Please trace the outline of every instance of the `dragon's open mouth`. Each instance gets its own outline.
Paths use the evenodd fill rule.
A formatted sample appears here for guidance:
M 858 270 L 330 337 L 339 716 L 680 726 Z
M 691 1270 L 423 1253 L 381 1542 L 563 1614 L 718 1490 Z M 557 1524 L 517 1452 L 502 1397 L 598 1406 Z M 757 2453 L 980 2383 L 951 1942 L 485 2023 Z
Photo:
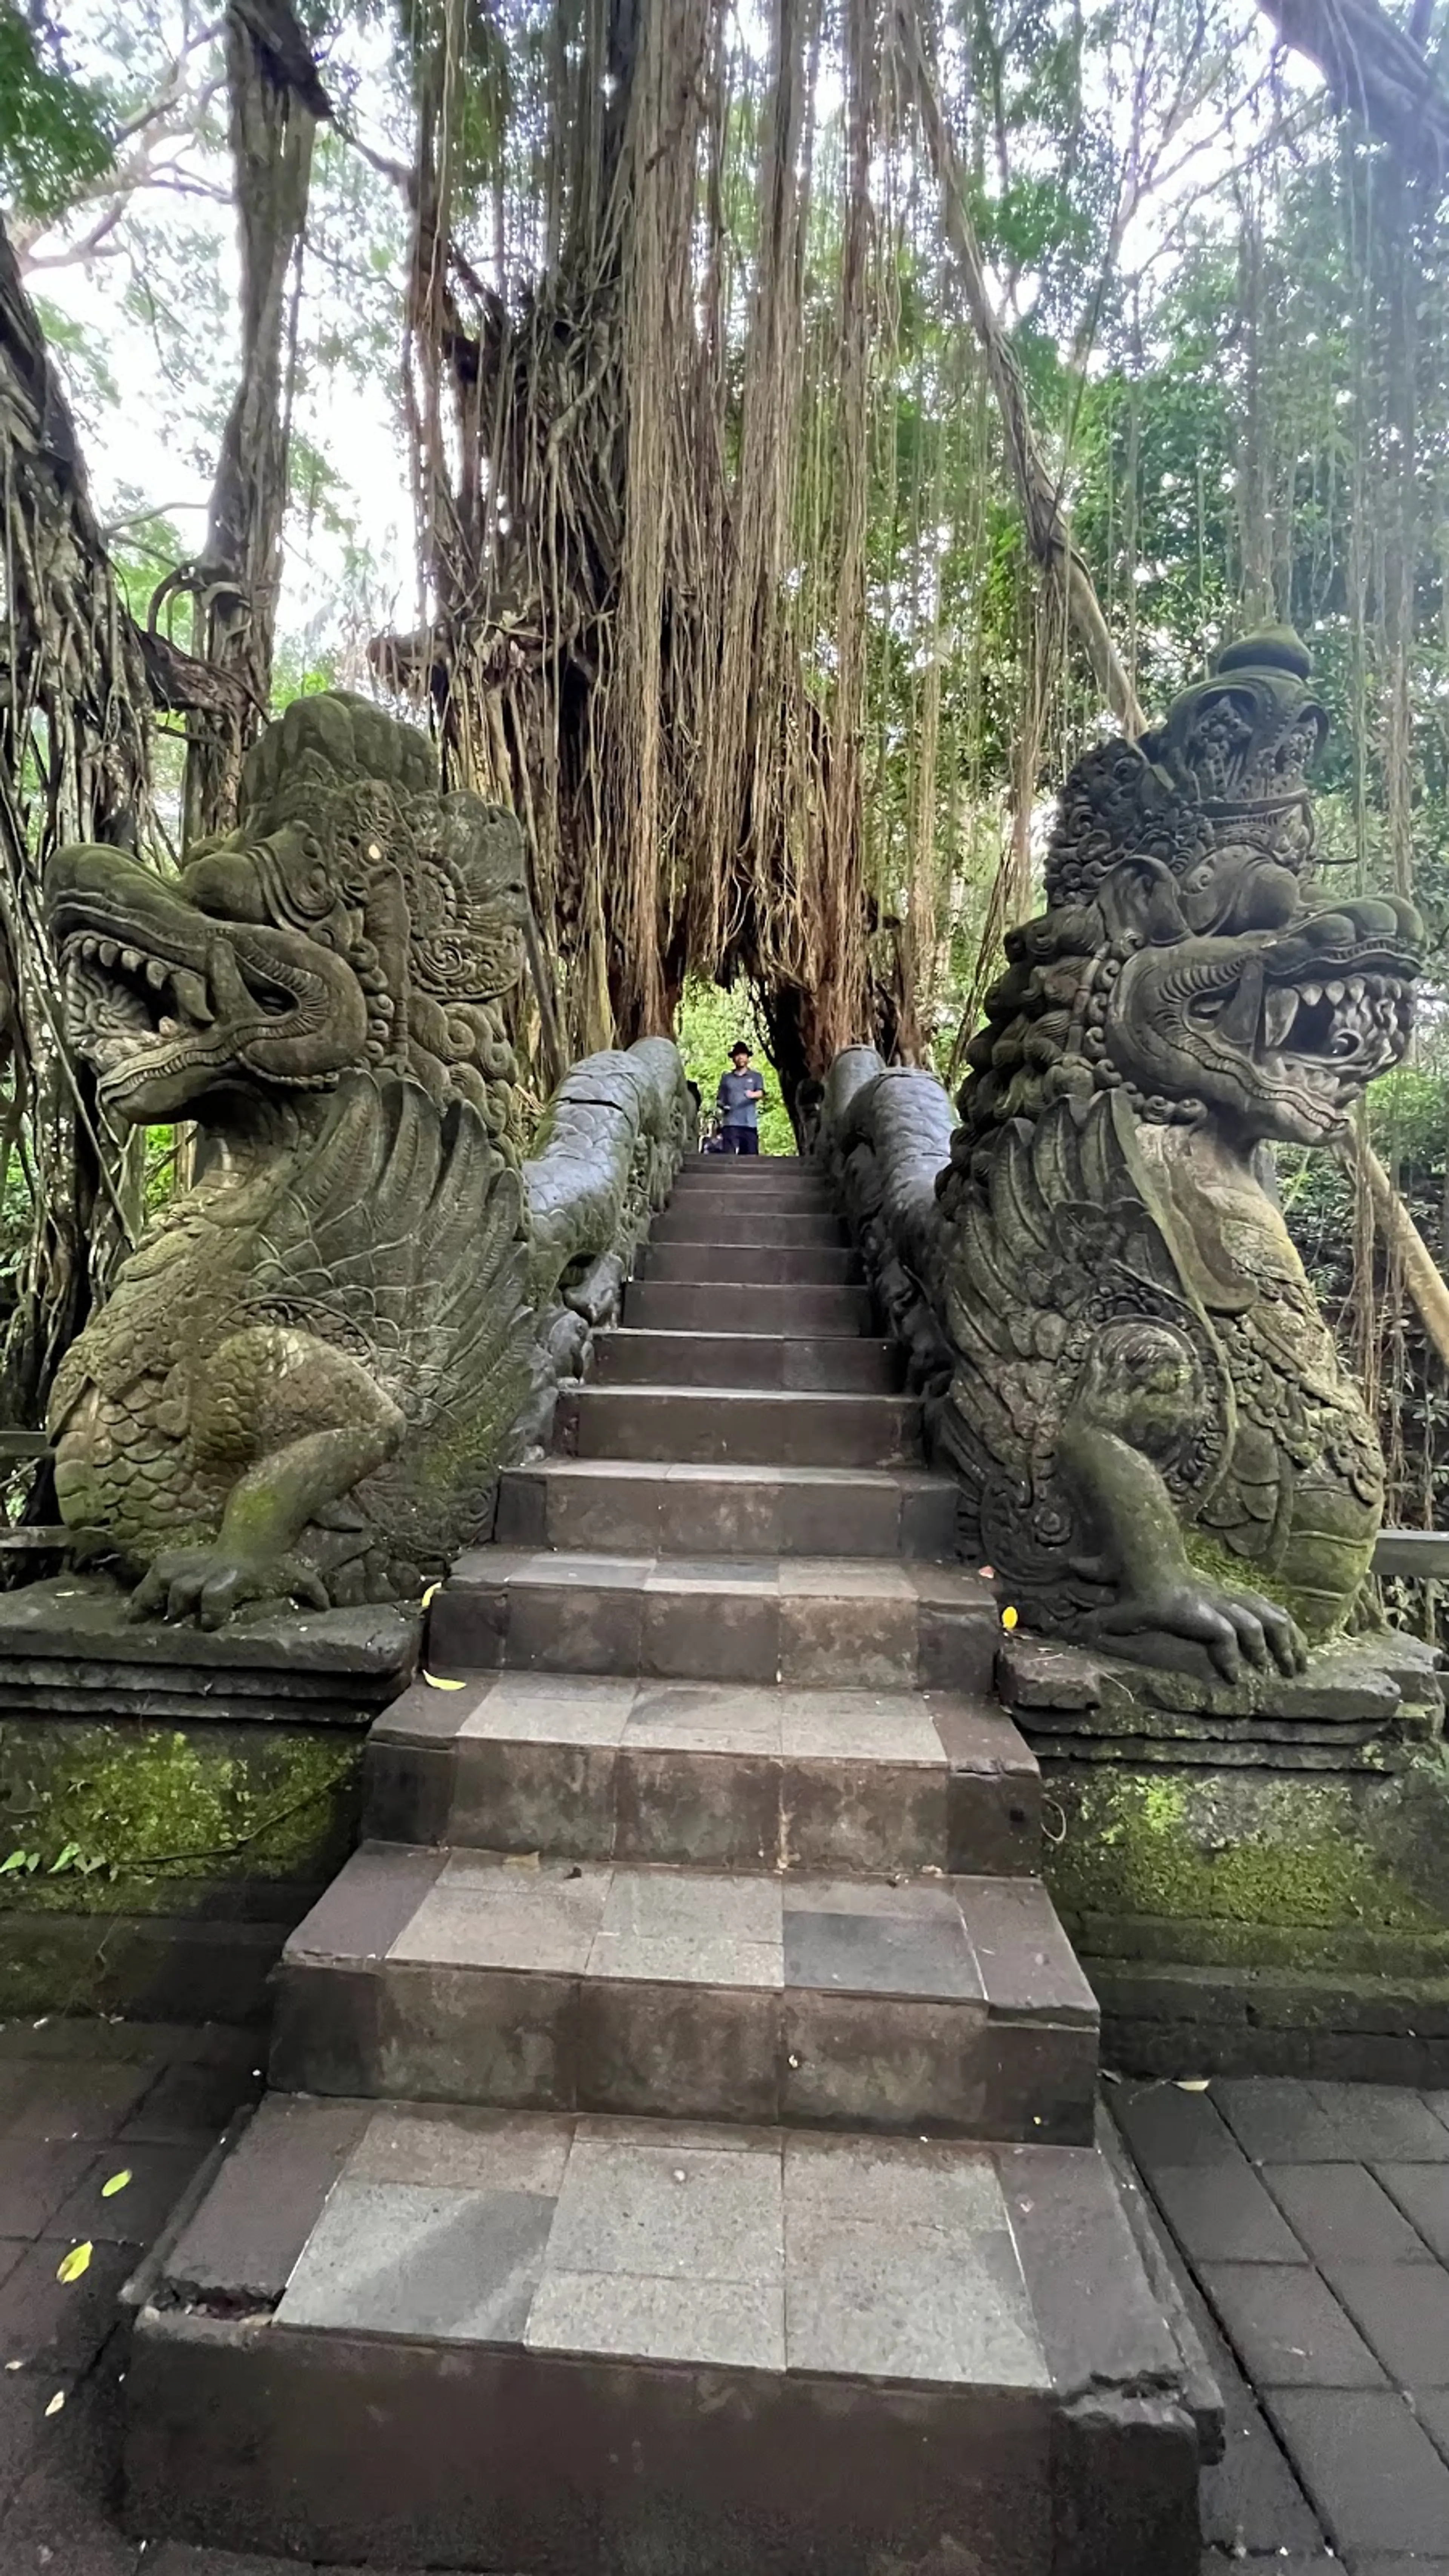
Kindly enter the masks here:
M 1269 949 L 1248 958 L 1234 974 L 1230 990 L 1212 982 L 1188 998 L 1188 1024 L 1238 1048 L 1273 1089 L 1287 1083 L 1316 1095 L 1326 1109 L 1344 1107 L 1373 1079 L 1402 1056 L 1410 1028 L 1413 959 L 1370 951 L 1337 973 L 1281 972 L 1288 960 Z
M 1318 1066 L 1366 1081 L 1400 1053 L 1409 1028 L 1410 987 L 1397 976 L 1373 972 L 1292 985 L 1269 984 L 1264 991 L 1257 1053 L 1283 1055 L 1308 1068 Z
M 229 943 L 220 936 L 209 943 L 205 972 L 96 932 L 78 930 L 65 941 L 61 960 L 66 1017 L 71 1040 L 96 1068 L 103 1097 L 118 1105 L 139 1086 L 214 1068 L 230 1058 L 238 1006 L 247 1016 L 284 1014 L 296 1006 L 292 993 L 243 978 Z

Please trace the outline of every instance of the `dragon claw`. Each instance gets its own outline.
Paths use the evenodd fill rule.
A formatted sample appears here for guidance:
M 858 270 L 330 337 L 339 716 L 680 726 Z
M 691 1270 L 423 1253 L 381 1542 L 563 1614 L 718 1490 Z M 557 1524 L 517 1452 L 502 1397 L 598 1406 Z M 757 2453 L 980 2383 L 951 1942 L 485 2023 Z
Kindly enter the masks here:
M 1128 1594 L 1098 1616 L 1097 1626 L 1101 1634 L 1120 1636 L 1158 1632 L 1201 1645 L 1221 1678 L 1231 1686 L 1242 1678 L 1244 1659 L 1253 1670 L 1266 1673 L 1275 1668 L 1289 1678 L 1303 1672 L 1307 1663 L 1307 1645 L 1293 1620 L 1275 1604 L 1250 1590 L 1229 1590 L 1204 1581 L 1191 1579 L 1156 1592 Z
M 134 1621 L 159 1616 L 174 1624 L 194 1619 L 202 1630 L 217 1630 L 245 1603 L 288 1601 L 326 1610 L 330 1599 L 313 1565 L 291 1553 L 244 1556 L 219 1541 L 211 1547 L 170 1550 L 157 1557 L 131 1597 L 128 1614 Z

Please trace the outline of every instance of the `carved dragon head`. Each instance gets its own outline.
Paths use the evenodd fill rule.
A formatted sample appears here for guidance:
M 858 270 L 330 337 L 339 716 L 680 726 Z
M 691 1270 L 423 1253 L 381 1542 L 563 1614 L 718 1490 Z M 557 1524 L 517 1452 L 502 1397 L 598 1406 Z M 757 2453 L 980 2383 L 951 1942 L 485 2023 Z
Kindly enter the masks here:
M 390 1068 L 420 1082 L 436 1099 L 469 1098 L 505 1143 L 516 1072 L 501 1003 L 522 972 L 526 897 L 522 840 L 514 817 L 465 792 L 442 794 L 436 758 L 426 739 L 366 701 L 337 691 L 298 700 L 262 734 L 242 765 L 237 829 L 198 848 L 177 879 L 165 879 L 109 847 L 73 846 L 57 853 L 46 874 L 46 908 L 61 961 L 70 1039 L 96 1068 L 103 1107 L 124 1125 L 221 1114 L 239 1090 L 283 1094 L 331 1086 L 350 1069 Z
M 1053 1098 L 1121 1086 L 1149 1122 L 1214 1123 L 1234 1141 L 1320 1144 L 1339 1134 L 1365 1085 L 1400 1059 L 1407 1041 L 1422 925 L 1412 906 L 1389 897 L 1309 910 L 1300 880 L 1314 850 L 1308 774 L 1328 721 L 1309 684 L 1310 660 L 1295 636 L 1280 629 L 1227 648 L 1208 680 L 1181 694 L 1161 727 L 1137 741 L 1097 746 L 1073 770 L 1063 794 L 1046 866 L 1048 912 L 1007 936 L 1008 970 L 987 998 L 987 1025 L 972 1042 L 960 1104 L 966 1148 L 1009 1118 L 1036 1116 Z

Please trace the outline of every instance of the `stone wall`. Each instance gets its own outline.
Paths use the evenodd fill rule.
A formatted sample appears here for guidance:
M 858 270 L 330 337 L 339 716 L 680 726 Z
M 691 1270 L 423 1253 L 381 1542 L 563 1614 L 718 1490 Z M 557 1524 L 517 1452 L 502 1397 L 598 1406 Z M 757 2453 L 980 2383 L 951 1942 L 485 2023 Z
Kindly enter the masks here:
M 1288 2072 L 1442 2084 L 1449 2069 L 1449 1766 L 1442 1741 L 1443 1707 L 1430 1653 L 1411 1639 L 1376 1639 L 1317 1660 L 1310 1677 L 1245 1682 L 1235 1694 L 1179 1686 L 1177 1710 L 1159 1705 L 1164 1679 L 1133 1668 L 1035 1640 L 1011 1638 L 998 1655 L 998 1687 L 1042 1768 L 1047 1879 L 1103 2008 L 1105 2061 L 1131 2073 Z
M 103 1578 L 66 1577 L 0 1598 L 0 2015 L 53 2011 L 120 2011 L 161 2019 L 248 2019 L 264 2010 L 267 1976 L 286 1936 L 348 1853 L 359 1814 L 362 1743 L 374 1716 L 410 1678 L 417 1652 L 417 1616 L 390 1608 L 270 1618 L 214 1633 L 126 1620 L 119 1592 Z

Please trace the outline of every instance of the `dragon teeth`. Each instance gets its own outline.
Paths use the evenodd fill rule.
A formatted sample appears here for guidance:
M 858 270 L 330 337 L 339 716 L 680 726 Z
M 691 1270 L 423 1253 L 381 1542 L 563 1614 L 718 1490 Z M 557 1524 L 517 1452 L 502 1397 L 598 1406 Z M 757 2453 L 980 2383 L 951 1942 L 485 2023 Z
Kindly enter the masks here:
M 1292 986 L 1274 986 L 1267 989 L 1264 1002 L 1264 1026 L 1268 1042 L 1273 1048 L 1283 1047 L 1291 1031 L 1298 1009 L 1298 994 Z
M 164 989 L 167 981 L 167 968 L 158 958 L 147 958 L 145 971 L 148 984 L 157 991 Z
M 141 951 L 129 946 L 122 949 L 121 954 L 122 965 L 128 973 L 137 973 L 141 971 L 143 963 Z
M 210 1025 L 214 1017 L 210 1004 L 205 979 L 192 968 L 178 967 L 172 969 L 171 980 L 175 997 L 192 1024 Z
M 108 970 L 114 968 L 120 956 L 120 949 L 116 942 L 108 940 L 88 940 L 85 944 L 85 954 L 98 960 Z

